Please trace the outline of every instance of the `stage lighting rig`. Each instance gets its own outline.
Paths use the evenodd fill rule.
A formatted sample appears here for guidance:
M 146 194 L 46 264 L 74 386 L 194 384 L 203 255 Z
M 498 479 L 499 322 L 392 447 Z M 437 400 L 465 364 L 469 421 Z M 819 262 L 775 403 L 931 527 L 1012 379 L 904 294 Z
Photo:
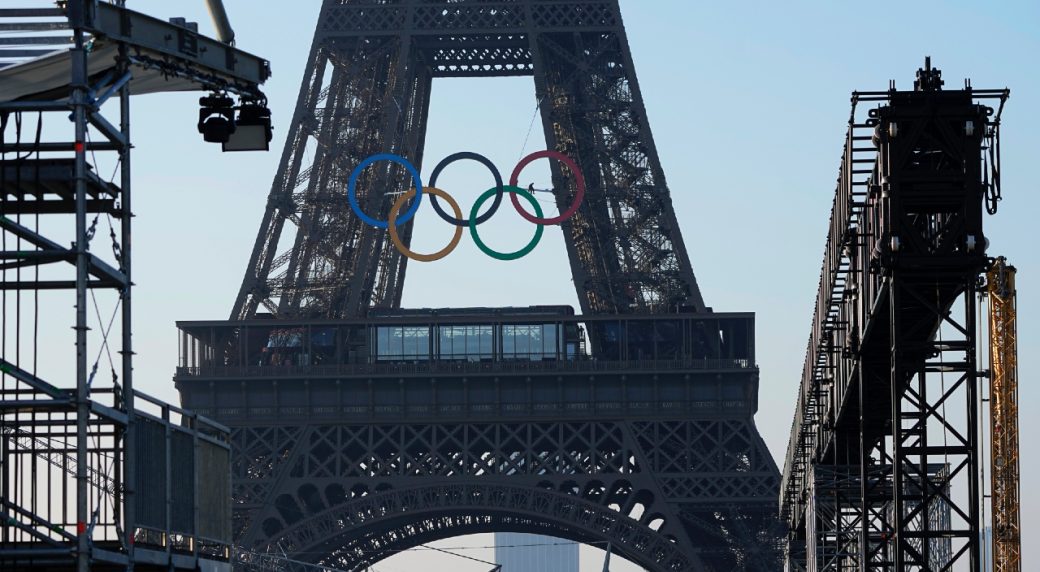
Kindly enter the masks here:
M 258 150 L 267 151 L 273 135 L 272 131 L 271 112 L 265 99 L 259 100 L 242 100 L 237 110 L 236 128 L 227 141 L 223 142 L 222 151 L 254 151 Z
M 198 131 L 203 134 L 205 141 L 209 142 L 226 144 L 231 136 L 236 130 L 233 104 L 233 99 L 224 93 L 213 93 L 208 96 L 204 96 L 199 100 L 201 107 L 199 113 Z

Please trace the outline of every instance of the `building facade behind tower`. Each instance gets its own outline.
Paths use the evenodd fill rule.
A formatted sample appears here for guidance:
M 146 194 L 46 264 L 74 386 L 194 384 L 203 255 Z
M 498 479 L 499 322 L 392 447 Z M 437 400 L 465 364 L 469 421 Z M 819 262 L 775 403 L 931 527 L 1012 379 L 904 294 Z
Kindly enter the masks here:
M 579 554 L 579 544 L 562 539 L 531 534 L 505 532 L 507 533 L 495 533 L 495 562 L 502 565 L 502 572 L 578 572 Z

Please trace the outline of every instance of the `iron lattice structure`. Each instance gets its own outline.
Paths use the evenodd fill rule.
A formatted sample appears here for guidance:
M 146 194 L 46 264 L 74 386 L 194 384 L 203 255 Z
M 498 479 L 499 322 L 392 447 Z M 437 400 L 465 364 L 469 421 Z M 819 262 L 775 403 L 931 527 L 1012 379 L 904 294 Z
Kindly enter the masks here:
M 430 540 L 493 530 L 548 534 L 585 542 L 610 542 L 614 551 L 656 572 L 687 570 L 776 570 L 779 549 L 774 506 L 780 476 L 753 423 L 758 390 L 751 317 L 707 313 L 694 279 L 650 132 L 617 1 L 350 1 L 325 1 L 283 154 L 246 275 L 229 322 L 182 323 L 182 361 L 176 379 L 183 401 L 232 427 L 236 542 L 247 551 L 284 555 L 291 561 L 353 569 Z M 582 208 L 563 227 L 583 317 L 557 308 L 446 309 L 418 315 L 399 309 L 406 265 L 383 231 L 367 226 L 349 210 L 345 186 L 352 169 L 372 153 L 396 153 L 421 166 L 431 83 L 434 77 L 533 75 L 548 147 L 574 158 L 589 184 Z M 372 217 L 386 217 L 394 195 L 366 191 L 406 190 L 412 183 L 388 167 L 366 169 L 358 185 L 360 205 Z M 572 172 L 553 164 L 553 184 L 562 212 L 576 190 Z M 256 560 L 240 560 L 242 569 L 257 568 Z M 400 229 L 407 243 L 411 226 Z
M 990 423 L 993 562 L 993 572 L 1021 572 L 1020 480 L 1017 318 L 1016 269 L 1003 258 L 998 258 L 987 273 L 987 292 L 989 296 L 990 380 Z
M 540 308 L 424 311 L 402 310 L 362 320 L 269 320 L 182 323 L 182 362 L 175 377 L 184 403 L 232 428 L 234 528 L 237 545 L 251 554 L 279 554 L 293 560 L 351 570 L 429 541 L 471 533 L 506 531 L 534 533 L 612 546 L 613 551 L 650 570 L 777 570 L 781 534 L 775 515 L 779 473 L 752 420 L 757 407 L 758 369 L 754 366 L 753 317 L 748 314 L 678 314 L 633 317 L 568 315 Z M 579 327 L 617 341 L 585 354 Z M 222 351 L 227 338 L 243 340 L 230 354 Z M 459 331 L 470 338 L 469 346 L 459 352 Z
M 575 158 L 591 189 L 575 217 L 563 224 L 575 287 L 584 313 L 644 313 L 686 306 L 698 311 L 705 308 L 684 245 L 655 148 L 616 0 L 574 1 L 511 0 L 505 1 L 348 0 L 324 2 L 284 151 L 231 319 L 250 319 L 260 306 L 279 316 L 342 318 L 363 316 L 369 307 L 398 307 L 407 263 L 382 231 L 365 224 L 347 209 L 345 184 L 352 169 L 372 153 L 396 153 L 421 166 L 432 78 L 534 75 L 547 146 Z M 366 189 L 407 191 L 412 181 L 386 165 L 366 170 L 359 183 L 359 202 L 369 215 L 385 219 L 396 195 Z M 556 163 L 551 174 L 561 212 L 567 208 L 576 189 L 573 175 Z M 410 242 L 411 223 L 401 228 L 403 241 Z
M 839 175 L 816 306 L 782 484 L 782 510 L 790 529 L 786 563 L 789 570 L 980 570 L 980 476 L 977 308 L 975 297 L 988 262 L 983 227 L 983 204 L 994 214 L 999 195 L 998 127 L 1008 90 L 943 90 L 940 73 L 927 62 L 910 91 L 856 92 Z M 878 102 L 864 114 L 858 103 Z M 997 100 L 998 110 L 985 105 L 984 100 Z

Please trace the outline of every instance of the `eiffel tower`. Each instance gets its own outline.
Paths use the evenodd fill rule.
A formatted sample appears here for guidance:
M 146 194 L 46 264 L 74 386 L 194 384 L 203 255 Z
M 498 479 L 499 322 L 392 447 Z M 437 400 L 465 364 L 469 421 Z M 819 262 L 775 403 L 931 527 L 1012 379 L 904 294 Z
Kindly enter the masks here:
M 228 321 L 181 322 L 181 359 L 175 379 L 185 405 L 232 428 L 234 527 L 237 544 L 255 552 L 278 552 L 297 561 L 352 570 L 429 541 L 472 533 L 506 531 L 537 533 L 598 545 L 653 571 L 778 570 L 778 471 L 754 424 L 758 392 L 753 313 L 714 313 L 701 298 L 659 162 L 617 0 L 326 0 L 322 8 L 289 133 L 243 282 Z M 582 205 L 562 227 L 581 310 L 557 307 L 408 310 L 400 307 L 407 262 L 381 229 L 364 224 L 348 207 L 346 183 L 353 169 L 372 154 L 395 153 L 421 167 L 433 78 L 533 76 L 547 147 L 575 160 L 588 186 Z M 413 186 L 408 176 L 387 165 L 365 169 L 357 186 L 358 203 L 373 218 L 387 220 L 395 196 Z M 554 195 L 561 213 L 576 199 L 576 173 L 552 162 Z M 403 243 L 410 244 L 411 223 L 398 227 Z M 243 556 L 239 568 L 258 567 Z

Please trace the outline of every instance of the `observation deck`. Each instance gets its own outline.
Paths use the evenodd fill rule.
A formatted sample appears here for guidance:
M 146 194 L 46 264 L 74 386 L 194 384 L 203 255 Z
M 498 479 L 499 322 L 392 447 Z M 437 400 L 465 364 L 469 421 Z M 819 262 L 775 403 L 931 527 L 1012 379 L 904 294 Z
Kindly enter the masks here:
M 388 421 L 417 421 L 492 418 L 559 418 L 612 416 L 750 416 L 757 410 L 758 371 L 754 353 L 754 315 L 749 313 L 618 316 L 579 316 L 568 306 L 547 307 L 395 310 L 373 310 L 365 320 L 271 320 L 180 322 L 180 362 L 175 378 L 184 406 L 230 423 L 237 419 L 259 419 L 295 423 L 306 417 Z

